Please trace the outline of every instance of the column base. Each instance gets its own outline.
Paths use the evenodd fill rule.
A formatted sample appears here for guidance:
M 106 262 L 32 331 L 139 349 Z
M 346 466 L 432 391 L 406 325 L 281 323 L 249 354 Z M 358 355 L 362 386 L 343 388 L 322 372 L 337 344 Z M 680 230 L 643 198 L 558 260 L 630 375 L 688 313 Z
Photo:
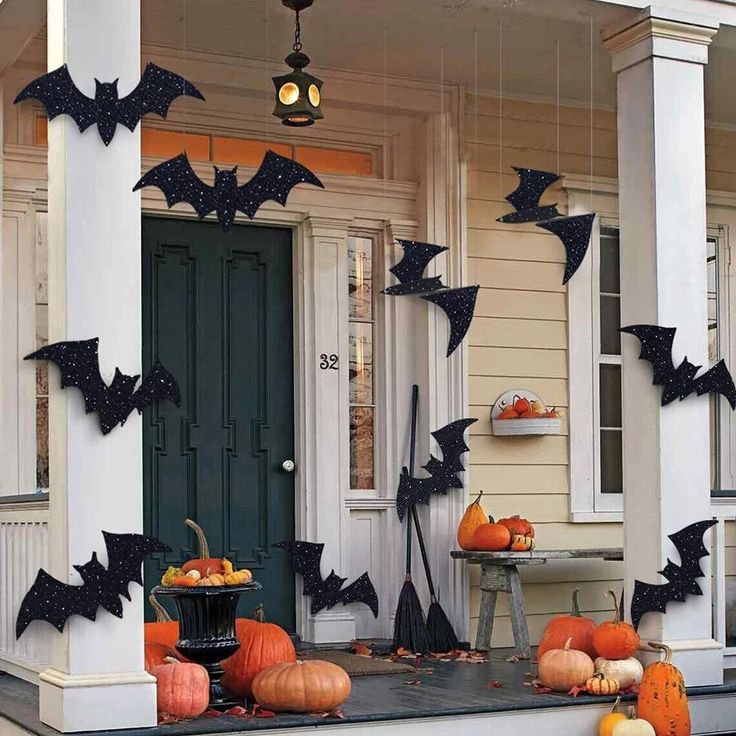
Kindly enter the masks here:
M 311 643 L 318 644 L 341 643 L 350 642 L 356 638 L 356 625 L 354 615 L 347 613 L 332 613 L 328 612 L 309 617 L 307 630 L 304 640 Z
M 712 639 L 686 640 L 664 641 L 673 651 L 673 662 L 683 673 L 687 687 L 722 685 L 724 680 L 723 657 L 723 648 L 721 644 Z M 639 651 L 639 657 L 645 666 L 652 662 L 662 660 L 661 654 L 651 652 Z
M 146 672 L 76 675 L 71 675 L 56 669 L 51 668 L 39 673 L 39 692 L 40 710 L 39 717 L 42 722 L 63 733 L 71 732 L 153 727 L 157 725 L 156 680 Z

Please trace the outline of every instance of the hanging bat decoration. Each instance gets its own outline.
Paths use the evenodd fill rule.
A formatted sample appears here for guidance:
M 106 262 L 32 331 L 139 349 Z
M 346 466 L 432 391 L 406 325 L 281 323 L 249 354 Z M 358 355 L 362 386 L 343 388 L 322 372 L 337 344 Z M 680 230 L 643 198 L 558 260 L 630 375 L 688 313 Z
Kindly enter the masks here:
M 557 174 L 544 171 L 517 167 L 513 167 L 519 178 L 519 184 L 516 190 L 504 198 L 515 208 L 515 212 L 499 217 L 497 221 L 511 224 L 537 222 L 558 217 L 559 213 L 556 208 L 556 204 L 543 206 L 539 204 L 539 200 L 546 189 L 560 178 Z
M 688 361 L 686 357 L 676 368 L 672 359 L 672 350 L 676 329 L 650 325 L 640 324 L 620 328 L 621 332 L 633 335 L 641 342 L 640 359 L 651 362 L 653 369 L 653 385 L 663 386 L 661 405 L 665 406 L 676 399 L 682 400 L 693 392 L 700 396 L 707 393 L 720 393 L 727 399 L 732 409 L 736 409 L 736 386 L 725 363 L 722 359 L 699 377 L 695 377 L 702 366 L 694 365 Z
M 348 579 L 338 576 L 333 569 L 325 580 L 321 576 L 321 559 L 324 547 L 324 543 L 313 543 L 302 541 L 285 541 L 272 545 L 287 551 L 290 555 L 294 571 L 303 576 L 303 594 L 312 596 L 310 611 L 313 616 L 325 608 L 329 609 L 340 603 L 346 605 L 357 602 L 363 603 L 369 607 L 373 613 L 374 617 L 378 618 L 379 608 L 377 593 L 366 571 L 345 588 L 341 587 Z
M 62 114 L 70 115 L 82 133 L 95 124 L 103 142 L 107 147 L 113 139 L 118 124 L 122 124 L 133 132 L 144 114 L 154 113 L 165 119 L 173 100 L 182 95 L 204 100 L 203 96 L 196 87 L 180 76 L 149 62 L 138 84 L 130 94 L 122 98 L 118 96 L 117 80 L 109 83 L 102 83 L 95 79 L 96 86 L 94 99 L 88 97 L 78 89 L 70 75 L 66 64 L 32 81 L 14 99 L 15 104 L 30 98 L 39 100 L 45 107 L 49 121 Z
M 699 562 L 702 557 L 710 555 L 703 543 L 703 534 L 718 522 L 714 519 L 694 523 L 669 536 L 680 556 L 681 562 L 680 567 L 668 559 L 665 567 L 659 573 L 669 582 L 665 584 L 648 584 L 636 579 L 631 604 L 631 624 L 637 629 L 642 618 L 646 613 L 654 611 L 665 613 L 667 604 L 672 601 L 684 602 L 688 595 L 703 595 L 697 578 L 705 577 Z
M 445 312 L 450 322 L 450 335 L 447 348 L 446 357 L 450 356 L 460 344 L 469 330 L 473 317 L 479 286 L 475 285 L 453 289 L 440 290 L 429 294 L 423 294 L 421 298 L 435 304 Z
M 532 223 L 556 235 L 562 243 L 566 252 L 566 263 L 562 284 L 566 284 L 580 266 L 588 250 L 595 213 L 565 217 L 560 215 L 555 205 L 539 205 L 539 198 L 549 186 L 560 178 L 557 174 L 539 170 L 513 167 L 519 177 L 519 185 L 515 191 L 505 197 L 514 207 L 515 211 L 497 218 L 497 221 L 509 224 Z
M 16 638 L 20 637 L 33 620 L 46 620 L 61 633 L 69 617 L 78 614 L 92 621 L 96 620 L 97 611 L 100 606 L 118 618 L 123 617 L 123 608 L 120 595 L 131 601 L 128 589 L 130 582 L 135 582 L 142 586 L 141 565 L 144 557 L 155 552 L 171 551 L 169 547 L 157 539 L 137 534 L 116 534 L 103 531 L 108 560 L 107 568 L 98 561 L 96 552 L 92 553 L 91 560 L 83 565 L 73 565 L 82 578 L 82 585 L 72 585 L 61 582 L 47 573 L 44 569 L 40 569 L 34 582 L 22 601 L 16 622 Z
M 201 220 L 215 210 L 222 230 L 227 232 L 233 224 L 237 210 L 252 219 L 262 204 L 268 200 L 273 200 L 285 207 L 290 191 L 298 184 L 305 183 L 324 188 L 322 182 L 308 169 L 299 163 L 268 150 L 259 168 L 253 177 L 243 185 L 238 185 L 237 167 L 230 170 L 221 170 L 214 166 L 215 176 L 213 187 L 207 184 L 194 173 L 185 152 L 156 166 L 146 173 L 134 186 L 133 191 L 150 186 L 158 187 L 164 194 L 169 208 L 178 203 L 185 202 L 192 206 Z
M 417 503 L 428 504 L 432 494 L 446 495 L 450 488 L 462 488 L 463 484 L 458 474 L 465 469 L 461 459 L 462 454 L 470 450 L 464 439 L 464 434 L 468 427 L 478 420 L 474 418 L 464 418 L 453 422 L 431 433 L 438 445 L 442 454 L 442 461 L 430 454 L 430 459 L 423 467 L 430 477 L 418 478 L 410 476 L 406 467 L 402 468 L 396 500 L 396 507 L 399 518 L 402 522 L 407 510 Z
M 180 407 L 181 397 L 179 386 L 173 376 L 157 360 L 136 391 L 135 387 L 140 375 L 128 376 L 116 368 L 112 383 L 108 386 L 101 377 L 98 352 L 98 337 L 87 340 L 58 342 L 44 347 L 25 357 L 26 360 L 49 360 L 57 365 L 61 373 L 61 389 L 71 386 L 79 388 L 84 397 L 85 413 L 98 412 L 101 432 L 106 435 L 118 424 L 123 425 L 132 411 L 136 408 L 140 414 L 146 406 L 158 400 L 166 399 Z
M 404 251 L 404 255 L 401 261 L 388 270 L 399 280 L 399 284 L 387 287 L 383 292 L 388 295 L 399 295 L 424 294 L 446 288 L 441 281 L 441 276 L 428 278 L 424 278 L 424 271 L 429 263 L 439 254 L 449 249 L 447 247 L 423 242 L 397 239 Z

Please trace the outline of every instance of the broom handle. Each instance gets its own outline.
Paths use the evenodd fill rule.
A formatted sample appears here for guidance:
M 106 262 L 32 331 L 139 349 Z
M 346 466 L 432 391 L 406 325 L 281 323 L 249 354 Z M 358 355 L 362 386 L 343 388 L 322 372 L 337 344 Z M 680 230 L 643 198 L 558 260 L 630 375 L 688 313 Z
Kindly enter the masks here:
M 416 430 L 418 407 L 418 385 L 414 384 L 412 388 L 411 423 L 409 476 L 413 476 L 415 460 L 416 444 Z M 406 575 L 409 579 L 411 575 L 412 539 L 412 515 L 407 517 L 406 562 Z
M 418 540 L 425 573 L 430 594 L 432 601 L 436 600 L 435 590 L 432 579 L 431 571 L 425 545 L 419 518 L 415 505 L 412 505 L 411 510 Z

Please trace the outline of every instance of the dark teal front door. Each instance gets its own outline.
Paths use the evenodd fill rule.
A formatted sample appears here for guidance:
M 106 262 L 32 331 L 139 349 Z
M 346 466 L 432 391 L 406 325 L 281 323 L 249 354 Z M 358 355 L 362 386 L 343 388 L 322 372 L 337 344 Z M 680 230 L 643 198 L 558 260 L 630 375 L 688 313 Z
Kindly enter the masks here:
M 182 522 L 192 517 L 206 531 L 212 556 L 227 556 L 237 568 L 249 568 L 263 587 L 262 593 L 243 595 L 239 615 L 248 615 L 253 606 L 263 601 L 268 619 L 295 631 L 294 578 L 286 554 L 270 545 L 294 538 L 294 475 L 282 469 L 282 463 L 294 457 L 293 418 L 292 295 L 292 236 L 290 230 L 252 226 L 235 226 L 226 234 L 215 224 L 157 218 L 143 218 L 143 366 L 146 371 L 157 358 L 176 377 L 182 392 L 181 408 L 162 401 L 144 413 L 144 531 L 167 543 L 173 552 L 148 560 L 144 571 L 147 590 L 156 584 L 169 564 L 177 566 L 197 554 L 194 536 Z

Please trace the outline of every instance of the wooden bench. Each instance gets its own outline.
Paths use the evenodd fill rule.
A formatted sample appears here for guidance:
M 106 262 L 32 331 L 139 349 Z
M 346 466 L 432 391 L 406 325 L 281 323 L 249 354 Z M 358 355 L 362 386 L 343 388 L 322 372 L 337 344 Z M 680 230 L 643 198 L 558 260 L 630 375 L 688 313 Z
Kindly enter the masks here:
M 465 560 L 470 564 L 479 564 L 481 568 L 481 578 L 480 582 L 481 598 L 475 649 L 481 651 L 490 651 L 496 601 L 498 592 L 509 593 L 511 621 L 515 647 L 520 658 L 528 660 L 531 656 L 531 648 L 522 587 L 518 571 L 518 565 L 544 565 L 549 560 L 584 559 L 623 560 L 623 548 L 596 548 L 591 549 L 559 550 L 533 550 L 525 552 L 482 552 L 458 550 L 451 551 L 451 557 Z

